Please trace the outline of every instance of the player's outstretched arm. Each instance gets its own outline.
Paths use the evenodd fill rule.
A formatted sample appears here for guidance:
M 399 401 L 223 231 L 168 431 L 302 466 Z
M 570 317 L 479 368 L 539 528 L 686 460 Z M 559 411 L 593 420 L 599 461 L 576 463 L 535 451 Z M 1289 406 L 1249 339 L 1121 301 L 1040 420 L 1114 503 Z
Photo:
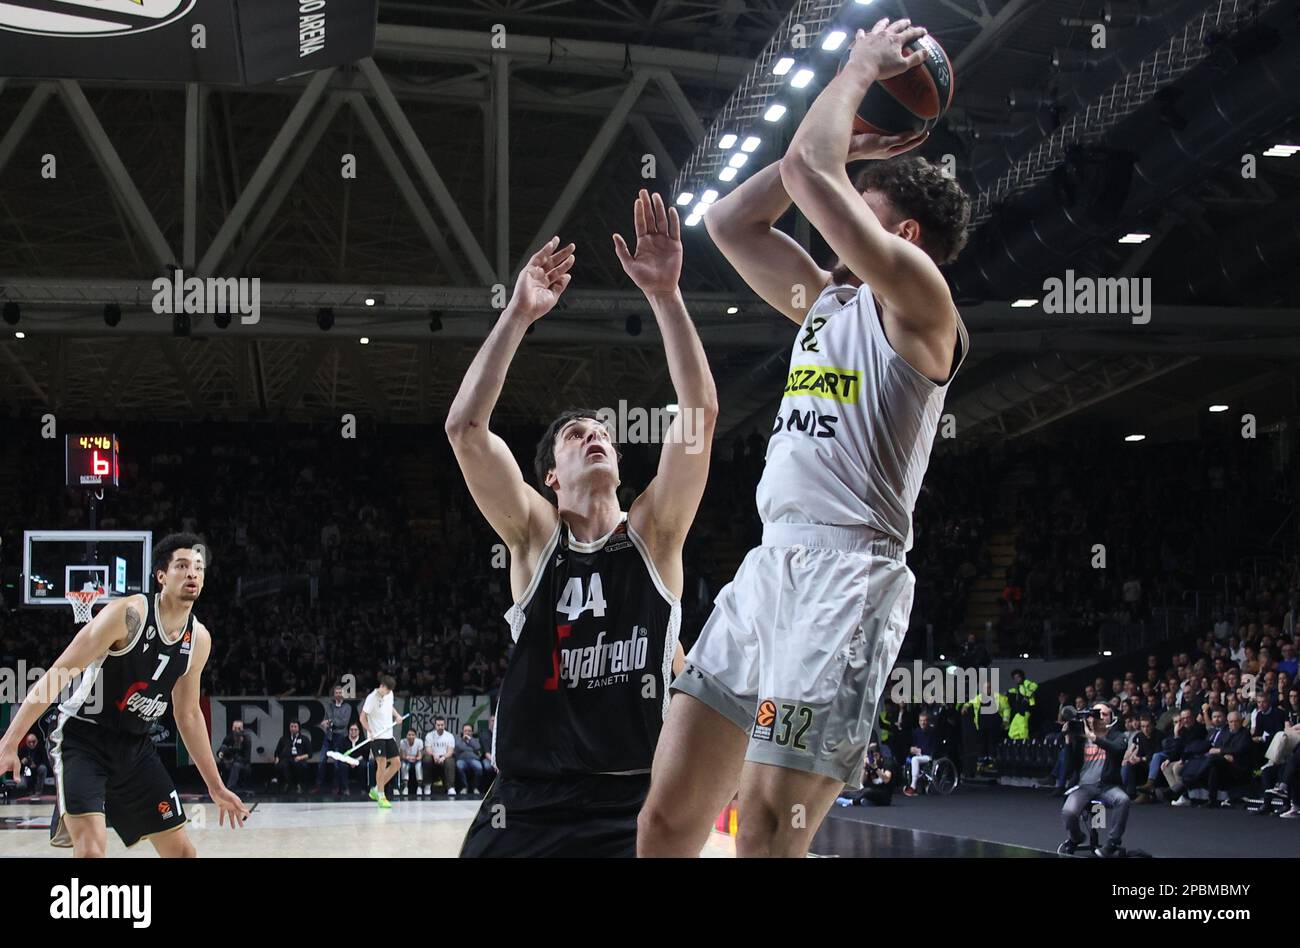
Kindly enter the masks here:
M 741 277 L 763 300 L 796 323 L 801 324 L 813 302 L 831 278 L 830 272 L 818 266 L 806 250 L 774 224 L 790 207 L 791 199 L 782 181 L 780 162 L 774 162 L 749 178 L 733 191 L 712 205 L 704 215 L 704 224 L 712 240 Z
M 173 709 L 178 732 L 208 791 L 219 812 L 219 825 L 224 825 L 228 817 L 232 828 L 242 826 L 250 811 L 235 793 L 226 788 L 219 774 L 200 704 L 200 680 L 211 651 L 211 636 L 203 624 L 195 621 L 193 633 L 193 652 L 188 670 L 177 681 L 172 690 Z
M 925 33 L 905 20 L 892 23 L 882 20 L 870 34 L 859 31 L 847 65 L 825 88 L 804 117 L 780 165 L 782 179 L 790 196 L 830 245 L 842 263 L 871 286 L 872 290 L 892 305 L 892 313 L 916 333 L 934 332 L 949 341 L 953 330 L 951 297 L 939 268 L 919 246 L 888 232 L 853 186 L 844 167 L 850 159 L 892 157 L 920 144 L 923 137 L 853 136 L 852 124 L 856 109 L 872 82 L 900 74 L 921 61 L 922 53 L 903 55 L 902 46 Z
M 507 370 L 529 325 L 553 309 L 567 285 L 575 258 L 573 243 L 560 248 L 557 236 L 535 253 L 518 275 L 514 294 L 470 366 L 448 414 L 445 429 L 474 500 L 493 529 L 513 553 L 529 547 L 531 538 L 554 529 L 556 510 L 536 491 L 529 487 L 504 441 L 489 430 L 488 424 L 503 387 Z
M 104 656 L 115 643 L 125 644 L 139 629 L 147 606 L 143 596 L 132 596 L 111 601 L 81 629 L 53 664 L 29 691 L 0 741 L 0 775 L 12 771 L 15 777 L 19 775 L 17 753 L 19 744 L 62 690 L 86 669 Z
M 679 595 L 681 584 L 681 548 L 706 486 L 714 427 L 718 411 L 716 387 L 702 346 L 678 287 L 682 264 L 680 222 L 676 208 L 666 208 L 660 195 L 641 191 L 633 207 L 636 245 L 634 254 L 620 235 L 613 235 L 615 250 L 625 271 L 647 297 L 660 329 L 679 410 L 666 433 L 655 478 L 633 504 L 629 516 L 633 528 L 646 539 L 665 582 Z

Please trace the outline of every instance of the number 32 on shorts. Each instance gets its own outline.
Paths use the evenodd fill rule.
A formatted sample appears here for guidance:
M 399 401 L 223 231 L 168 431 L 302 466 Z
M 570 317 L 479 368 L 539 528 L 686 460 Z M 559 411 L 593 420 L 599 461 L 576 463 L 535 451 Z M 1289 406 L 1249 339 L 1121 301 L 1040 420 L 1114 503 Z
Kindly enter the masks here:
M 753 739 L 773 741 L 780 746 L 788 746 L 798 750 L 808 750 L 803 737 L 811 726 L 813 719 L 813 709 L 800 704 L 773 699 L 764 699 L 759 703 L 752 735 Z

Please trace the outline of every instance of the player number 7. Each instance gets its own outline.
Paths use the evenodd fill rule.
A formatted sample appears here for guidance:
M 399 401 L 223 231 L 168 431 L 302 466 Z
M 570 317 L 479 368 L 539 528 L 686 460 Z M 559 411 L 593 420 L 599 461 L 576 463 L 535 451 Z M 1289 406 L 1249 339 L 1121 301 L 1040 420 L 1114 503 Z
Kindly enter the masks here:
M 159 658 L 159 664 L 152 677 L 152 680 L 157 681 L 160 677 L 163 671 L 170 659 L 170 655 L 162 654 L 158 656 Z

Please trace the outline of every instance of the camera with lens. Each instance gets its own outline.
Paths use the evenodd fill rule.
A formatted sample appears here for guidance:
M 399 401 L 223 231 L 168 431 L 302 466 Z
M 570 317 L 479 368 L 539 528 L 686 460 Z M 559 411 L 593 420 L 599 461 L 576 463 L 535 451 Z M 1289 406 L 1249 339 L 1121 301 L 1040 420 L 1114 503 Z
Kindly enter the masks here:
M 1089 707 L 1082 710 L 1071 707 L 1067 707 L 1062 710 L 1062 717 L 1068 726 L 1067 730 L 1069 734 L 1082 736 L 1084 732 L 1084 721 L 1090 719 L 1094 733 L 1100 731 L 1101 713 L 1094 707 Z

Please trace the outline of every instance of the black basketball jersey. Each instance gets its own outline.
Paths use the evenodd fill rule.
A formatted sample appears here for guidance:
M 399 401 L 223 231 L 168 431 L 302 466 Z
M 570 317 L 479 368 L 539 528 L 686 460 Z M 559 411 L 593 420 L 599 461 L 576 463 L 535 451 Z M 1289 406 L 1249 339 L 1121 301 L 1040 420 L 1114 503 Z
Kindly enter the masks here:
M 516 643 L 500 688 L 493 752 L 500 774 L 512 778 L 550 778 L 582 774 L 648 771 L 668 705 L 672 660 L 680 623 L 680 603 L 666 590 L 640 539 L 630 530 L 625 513 L 621 522 L 607 537 L 589 544 L 573 541 L 565 524 L 560 523 L 522 600 L 506 613 Z
M 86 673 L 74 694 L 60 705 L 62 715 L 131 734 L 148 735 L 152 724 L 168 711 L 173 686 L 188 669 L 192 655 L 194 616 L 192 612 L 180 636 L 172 642 L 164 641 L 157 615 L 157 597 L 149 598 L 146 613 L 134 637 L 119 651 L 110 651 Z

